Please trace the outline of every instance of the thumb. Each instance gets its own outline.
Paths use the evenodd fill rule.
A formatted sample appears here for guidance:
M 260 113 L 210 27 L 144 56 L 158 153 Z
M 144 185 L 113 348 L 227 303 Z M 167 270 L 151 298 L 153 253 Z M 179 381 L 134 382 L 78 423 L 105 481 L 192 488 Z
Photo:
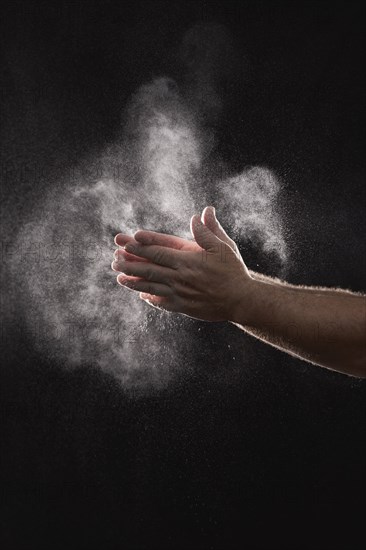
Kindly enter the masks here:
M 230 238 L 220 223 L 216 216 L 215 209 L 213 206 L 206 206 L 202 213 L 201 220 L 217 237 L 228 245 L 234 252 L 239 253 L 237 246 L 234 240 Z
M 232 247 L 233 243 L 232 239 L 228 236 L 224 229 L 216 217 L 215 210 L 214 206 L 208 206 L 204 208 L 202 213 L 201 220 L 205 225 L 207 227 L 220 239 L 225 242 Z
M 212 231 L 201 222 L 200 216 L 196 214 L 197 215 L 192 216 L 190 224 L 191 228 L 191 232 L 198 245 L 202 248 L 209 252 L 218 252 L 218 247 L 222 242 Z

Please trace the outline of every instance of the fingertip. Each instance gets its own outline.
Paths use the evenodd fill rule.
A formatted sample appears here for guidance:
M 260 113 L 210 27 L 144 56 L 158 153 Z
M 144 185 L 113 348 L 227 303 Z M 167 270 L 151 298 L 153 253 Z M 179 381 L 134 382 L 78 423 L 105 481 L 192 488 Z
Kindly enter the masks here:
M 123 248 L 117 248 L 113 253 L 113 258 L 118 261 L 121 256 L 123 260 L 125 253 L 125 252 Z
M 138 231 L 134 231 L 136 232 L 132 235 L 136 242 L 137 241 L 142 244 L 147 244 L 151 238 L 143 229 L 139 229 Z
M 201 223 L 200 215 L 198 214 L 194 214 L 191 218 L 191 226 L 198 225 Z
M 210 216 L 210 207 L 206 206 L 203 210 L 200 218 L 200 222 L 203 224 L 205 224 L 207 220 Z
M 210 206 L 209 208 L 208 206 L 208 213 L 210 217 L 213 221 L 217 222 L 216 213 L 215 207 L 214 206 Z
M 121 247 L 123 247 L 127 244 L 125 243 L 132 243 L 136 242 L 132 236 L 127 234 L 121 233 L 120 233 L 116 235 L 114 239 L 115 244 Z
M 215 215 L 215 207 L 213 206 L 206 206 L 203 211 L 203 213 L 208 213 L 214 215 Z
M 134 255 L 138 252 L 139 245 L 137 244 L 127 243 L 124 248 L 127 253 Z
M 202 223 L 204 224 L 211 229 L 214 229 L 218 222 L 215 215 L 215 207 L 211 206 L 207 206 L 203 211 L 201 219 Z
M 116 279 L 118 284 L 122 286 L 126 286 L 123 283 L 124 279 L 124 275 L 120 273 L 117 277 Z
M 133 234 L 133 238 L 137 241 L 142 242 L 144 239 L 144 231 L 142 230 L 138 230 Z
M 203 223 L 205 223 L 205 218 L 206 218 L 209 207 L 207 205 L 203 210 L 201 215 L 200 220 Z

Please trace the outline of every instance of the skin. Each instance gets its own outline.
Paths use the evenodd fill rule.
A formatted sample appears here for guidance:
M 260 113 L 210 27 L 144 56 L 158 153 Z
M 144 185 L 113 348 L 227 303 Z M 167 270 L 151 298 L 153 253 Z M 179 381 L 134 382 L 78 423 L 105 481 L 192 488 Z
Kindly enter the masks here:
M 112 269 L 120 273 L 116 279 L 120 285 L 138 292 L 140 297 L 150 305 L 167 311 L 180 313 L 204 321 L 229 321 L 244 331 L 269 344 L 290 354 L 320 366 L 358 377 L 366 377 L 366 296 L 345 290 L 297 286 L 250 271 L 245 264 L 234 241 L 228 236 L 217 219 L 214 207 L 205 207 L 201 217 L 197 214 L 191 218 L 192 241 L 151 231 L 137 231 L 133 237 L 125 234 L 117 234 L 115 243 L 122 248 L 115 251 Z

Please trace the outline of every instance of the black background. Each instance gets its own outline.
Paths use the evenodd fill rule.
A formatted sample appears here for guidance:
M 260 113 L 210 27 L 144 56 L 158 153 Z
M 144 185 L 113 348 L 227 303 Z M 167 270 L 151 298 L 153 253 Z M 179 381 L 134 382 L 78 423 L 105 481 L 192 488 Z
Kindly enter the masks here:
M 297 361 L 252 340 L 232 327 L 202 323 L 196 365 L 165 390 L 140 399 L 127 394 L 114 380 L 89 367 L 68 371 L 38 356 L 24 332 L 2 342 L 2 547 L 8 549 L 38 548 L 257 549 L 354 549 L 364 547 L 364 457 L 365 383 Z M 176 55 L 183 35 L 193 24 L 213 21 L 224 24 L 233 38 L 237 53 L 235 74 L 221 85 L 225 108 L 220 122 L 216 122 L 217 150 L 233 170 L 260 163 L 272 168 L 284 183 L 283 207 L 292 255 L 287 278 L 296 283 L 330 285 L 365 291 L 365 249 L 363 132 L 364 122 L 363 34 L 364 8 L 353 2 L 137 2 L 91 1 L 70 3 L 10 2 L 2 8 L 2 205 L 13 213 L 14 230 L 46 185 L 47 177 L 86 151 L 98 150 L 119 135 L 121 109 L 136 87 L 159 75 L 179 77 L 181 69 Z M 249 377 L 236 374 L 236 383 L 230 382 L 232 366 L 221 349 L 226 338 L 241 338 L 250 352 Z

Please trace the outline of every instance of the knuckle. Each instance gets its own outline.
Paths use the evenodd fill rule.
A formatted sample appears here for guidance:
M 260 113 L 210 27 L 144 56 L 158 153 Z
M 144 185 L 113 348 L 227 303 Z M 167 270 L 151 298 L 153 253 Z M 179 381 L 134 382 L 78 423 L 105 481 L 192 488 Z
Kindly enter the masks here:
M 154 256 L 154 261 L 157 263 L 161 263 L 161 261 L 163 261 L 164 254 L 162 250 L 156 250 Z
M 186 287 L 187 285 L 188 284 L 186 279 L 180 277 L 176 280 L 176 284 L 182 286 L 182 287 Z
M 193 281 L 194 277 L 194 269 L 191 268 L 193 267 L 188 267 L 181 270 L 181 279 L 186 285 Z
M 145 278 L 149 281 L 152 281 L 154 277 L 154 273 L 152 269 L 148 269 L 146 272 Z
M 175 279 L 175 283 L 179 288 L 179 286 L 182 288 L 186 288 L 191 285 L 190 284 L 192 280 L 192 275 L 190 271 L 188 270 L 181 270 L 177 275 Z
M 175 270 L 175 271 L 179 269 L 180 269 L 181 265 L 178 261 L 178 260 L 174 258 L 174 259 L 171 263 L 170 265 L 171 269 Z

